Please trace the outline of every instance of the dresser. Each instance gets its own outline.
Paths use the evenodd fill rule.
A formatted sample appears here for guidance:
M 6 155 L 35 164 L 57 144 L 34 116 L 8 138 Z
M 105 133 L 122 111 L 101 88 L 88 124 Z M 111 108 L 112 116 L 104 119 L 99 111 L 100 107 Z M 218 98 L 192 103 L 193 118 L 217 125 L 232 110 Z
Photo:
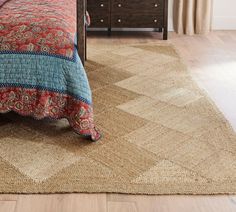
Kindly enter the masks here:
M 168 0 L 87 0 L 87 5 L 91 18 L 91 28 L 107 28 L 110 34 L 112 28 L 153 28 L 159 32 L 163 32 L 163 39 L 167 41 L 168 31 Z

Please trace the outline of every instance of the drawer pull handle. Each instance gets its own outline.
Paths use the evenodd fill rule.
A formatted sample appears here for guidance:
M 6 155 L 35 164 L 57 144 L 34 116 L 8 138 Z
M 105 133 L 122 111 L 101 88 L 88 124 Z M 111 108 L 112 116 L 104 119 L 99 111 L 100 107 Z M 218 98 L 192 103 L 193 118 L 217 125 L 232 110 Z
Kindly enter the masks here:
M 116 20 L 119 22 L 117 23 L 121 23 L 121 19 Z
M 155 5 L 154 3 L 154 7 L 158 7 L 158 6 L 157 2 Z
M 154 19 L 154 23 L 157 23 L 157 19 Z
M 103 23 L 104 21 L 105 20 L 101 19 L 100 22 Z
M 122 4 L 118 4 L 119 9 L 121 6 L 122 8 Z
M 100 4 L 101 7 L 105 7 L 104 6 L 103 2 L 102 4 Z

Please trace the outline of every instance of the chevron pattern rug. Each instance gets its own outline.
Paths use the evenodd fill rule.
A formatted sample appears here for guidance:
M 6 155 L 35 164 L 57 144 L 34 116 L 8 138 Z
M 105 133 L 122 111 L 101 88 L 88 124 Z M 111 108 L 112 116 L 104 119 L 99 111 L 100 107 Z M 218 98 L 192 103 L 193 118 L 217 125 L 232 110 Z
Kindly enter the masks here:
M 68 123 L 64 120 L 58 121 L 43 120 L 38 122 L 30 118 L 24 118 L 12 113 L 0 116 L 0 193 L 45 193 L 88 192 L 112 192 L 138 194 L 205 194 L 236 193 L 236 136 L 229 124 L 203 91 L 198 88 L 191 78 L 175 49 L 169 45 L 156 44 L 122 45 L 98 45 L 89 46 L 89 59 L 86 66 L 93 93 L 96 122 L 103 134 L 103 139 L 95 144 L 80 138 L 70 130 Z

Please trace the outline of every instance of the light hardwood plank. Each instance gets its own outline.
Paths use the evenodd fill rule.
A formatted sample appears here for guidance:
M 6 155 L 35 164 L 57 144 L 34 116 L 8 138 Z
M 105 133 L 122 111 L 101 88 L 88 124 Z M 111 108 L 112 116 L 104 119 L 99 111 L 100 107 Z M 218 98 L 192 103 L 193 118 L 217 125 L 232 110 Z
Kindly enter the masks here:
M 92 212 L 106 212 L 106 196 L 105 194 L 101 195 L 91 194 L 92 195 L 86 194 L 57 194 L 55 195 L 20 195 L 18 200 L 17 202 L 16 211 L 14 212 L 81 212 L 87 212 L 85 211 Z
M 0 197 L 0 201 L 17 201 L 18 199 L 18 195 L 5 194 L 1 194 Z
M 134 202 L 115 202 L 111 201 L 109 202 L 108 203 L 108 211 L 106 212 L 138 212 L 136 207 L 136 203 Z
M 0 201 L 0 212 L 13 212 L 15 211 L 16 201 Z
M 108 205 L 112 202 L 113 211 L 121 211 L 120 208 L 124 207 L 128 211 L 132 211 L 127 203 L 127 202 L 131 203 L 136 206 L 132 208 L 136 208 L 138 212 L 186 212 L 234 212 L 236 211 L 236 204 L 235 197 L 225 195 L 213 196 L 206 195 L 208 196 L 179 196 L 175 195 L 169 196 L 146 196 L 142 195 L 138 196 L 132 195 L 117 195 L 113 194 L 108 196 Z M 114 204 L 115 200 L 117 204 Z

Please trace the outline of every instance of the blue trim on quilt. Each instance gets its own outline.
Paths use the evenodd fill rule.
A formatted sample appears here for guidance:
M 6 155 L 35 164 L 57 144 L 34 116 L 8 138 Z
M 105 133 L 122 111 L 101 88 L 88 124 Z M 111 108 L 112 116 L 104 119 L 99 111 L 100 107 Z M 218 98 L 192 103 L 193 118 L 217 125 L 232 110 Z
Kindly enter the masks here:
M 77 51 L 76 47 L 74 47 L 73 56 L 72 58 L 61 55 L 56 54 L 52 54 L 44 52 L 40 52 L 28 51 L 0 51 L 0 54 L 18 54 L 23 55 L 21 54 L 32 55 L 36 55 L 47 56 L 63 59 L 70 61 L 75 62 L 77 61 L 77 57 L 76 55 Z
M 92 102 L 91 102 L 86 99 L 82 97 L 66 91 L 56 89 L 48 88 L 40 86 L 34 85 L 20 84 L 12 83 L 14 84 L 8 83 L 0 83 L 0 88 L 6 88 L 11 87 L 18 88 L 35 89 L 37 89 L 45 91 L 54 92 L 62 94 L 66 94 L 71 96 L 89 105 L 92 105 Z
M 89 84 L 84 68 L 82 64 L 76 50 L 75 52 L 76 62 L 69 61 L 56 57 L 49 57 L 45 55 L 25 54 L 0 54 L 0 83 L 3 87 L 6 85 L 10 85 L 16 87 L 21 87 L 38 88 L 44 90 L 52 91 L 70 95 L 71 96 L 88 104 L 92 104 L 91 90 Z M 19 70 L 22 70 L 22 76 Z

